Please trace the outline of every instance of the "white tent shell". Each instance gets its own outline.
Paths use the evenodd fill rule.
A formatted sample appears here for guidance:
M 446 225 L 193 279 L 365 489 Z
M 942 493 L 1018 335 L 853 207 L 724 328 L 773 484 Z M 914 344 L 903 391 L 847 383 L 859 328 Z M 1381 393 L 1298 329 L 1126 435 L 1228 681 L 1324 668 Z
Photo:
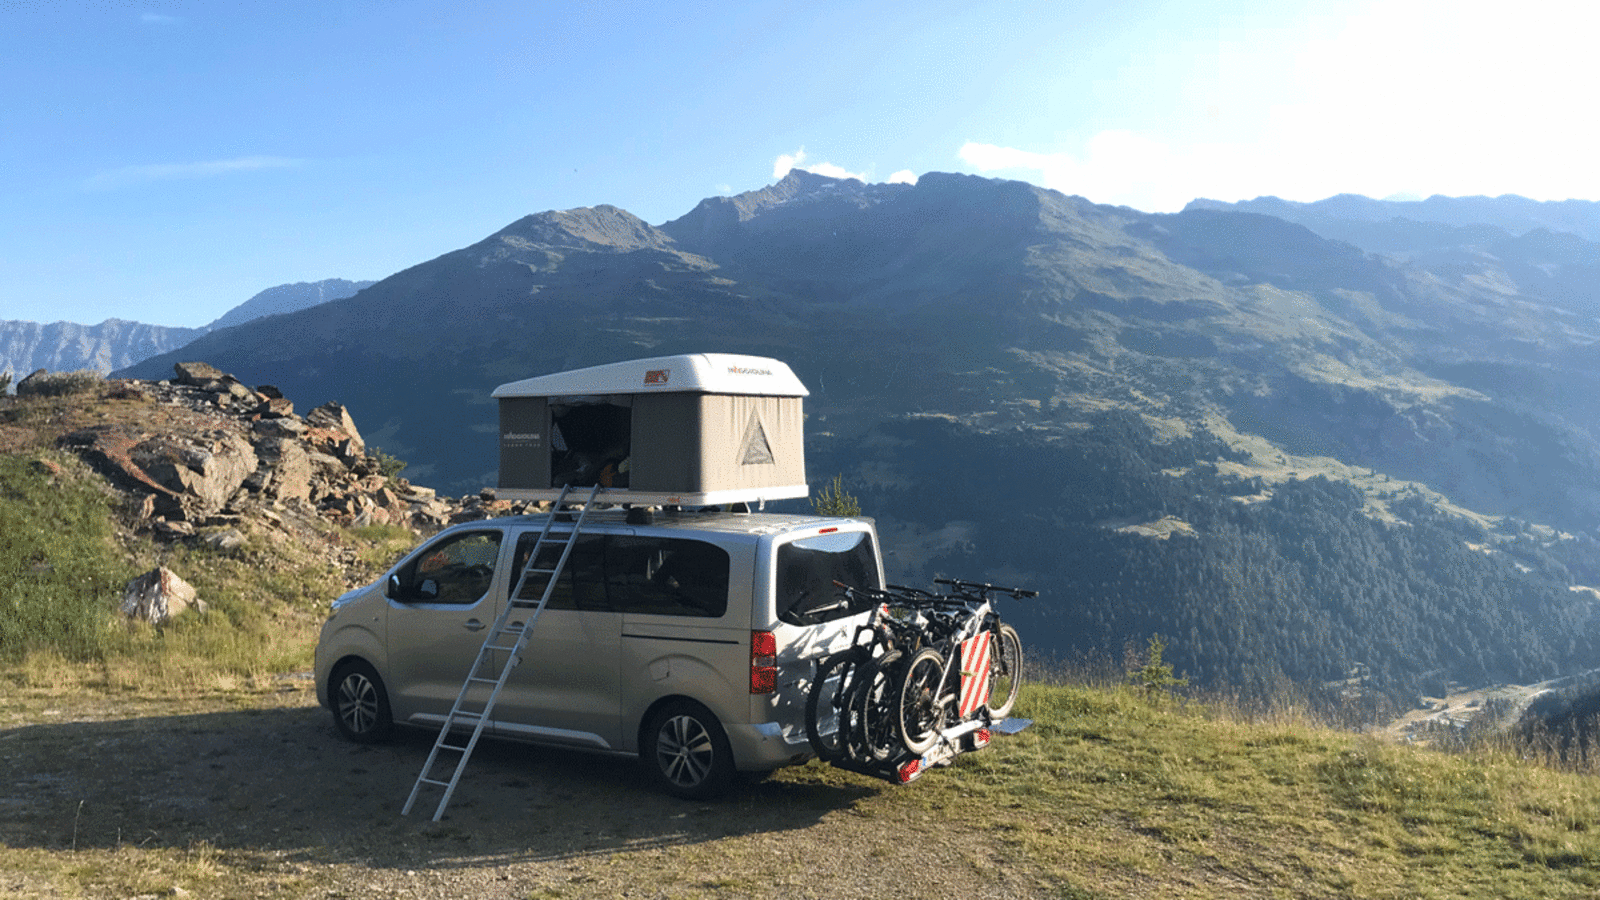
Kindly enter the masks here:
M 501 385 L 491 394 L 499 403 L 500 463 L 497 496 L 522 500 L 555 500 L 564 485 L 603 485 L 608 502 L 644 505 L 702 506 L 808 496 L 804 465 L 802 398 L 809 393 L 785 363 L 769 358 L 728 354 L 691 354 L 628 361 L 535 377 Z

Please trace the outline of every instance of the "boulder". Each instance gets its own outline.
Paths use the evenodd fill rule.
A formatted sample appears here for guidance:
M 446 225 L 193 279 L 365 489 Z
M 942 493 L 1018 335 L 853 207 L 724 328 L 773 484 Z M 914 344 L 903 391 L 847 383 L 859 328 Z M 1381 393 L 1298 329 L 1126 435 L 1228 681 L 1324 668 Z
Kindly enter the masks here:
M 293 415 L 293 402 L 287 398 L 267 396 L 260 402 L 255 411 L 259 415 L 269 418 L 286 418 Z
M 49 370 L 40 367 L 16 383 L 15 391 L 18 396 L 25 396 L 33 392 L 30 388 L 44 380 L 49 374 Z
M 364 453 L 364 443 L 349 413 L 341 403 L 329 402 L 310 411 L 305 417 L 307 424 L 317 428 L 341 432 L 350 442 L 351 448 L 355 454 Z
M 175 492 L 154 480 L 134 459 L 135 454 L 149 439 L 149 435 L 130 431 L 122 426 L 96 426 L 66 435 L 61 440 L 62 446 L 76 449 L 88 461 L 125 487 L 142 492 L 149 492 L 156 497 L 164 509 L 176 506 L 179 498 Z
M 309 428 L 300 420 L 292 416 L 266 417 L 252 423 L 252 431 L 258 435 L 269 438 L 278 437 L 297 437 L 305 434 Z
M 153 439 L 136 447 L 133 458 L 150 477 L 178 496 L 184 518 L 204 518 L 222 509 L 260 464 L 252 445 L 242 437 L 231 432 L 221 431 L 199 436 L 168 435 Z
M 175 376 L 174 380 L 178 383 L 196 387 L 203 387 L 211 383 L 232 378 L 210 364 L 202 362 L 181 362 L 174 365 Z
M 259 462 L 258 468 L 246 482 L 245 486 L 281 500 L 293 498 L 308 499 L 311 492 L 312 466 L 309 454 L 299 442 L 288 438 L 274 437 L 259 441 L 255 446 Z
M 230 552 L 244 546 L 246 542 L 245 538 L 237 529 L 228 528 L 206 534 L 202 539 L 205 544 L 219 551 Z
M 120 609 L 124 616 L 158 625 L 191 608 L 203 613 L 207 608 L 199 598 L 195 589 L 166 567 L 159 567 L 127 582 Z

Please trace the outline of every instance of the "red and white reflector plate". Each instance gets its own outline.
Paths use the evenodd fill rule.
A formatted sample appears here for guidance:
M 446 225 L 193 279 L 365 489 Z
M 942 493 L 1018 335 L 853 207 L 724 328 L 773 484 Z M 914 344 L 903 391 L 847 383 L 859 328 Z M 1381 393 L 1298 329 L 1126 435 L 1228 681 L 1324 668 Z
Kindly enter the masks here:
M 972 717 L 989 699 L 991 681 L 989 677 L 990 663 L 991 632 L 984 631 L 960 643 L 961 687 L 958 714 L 962 720 Z

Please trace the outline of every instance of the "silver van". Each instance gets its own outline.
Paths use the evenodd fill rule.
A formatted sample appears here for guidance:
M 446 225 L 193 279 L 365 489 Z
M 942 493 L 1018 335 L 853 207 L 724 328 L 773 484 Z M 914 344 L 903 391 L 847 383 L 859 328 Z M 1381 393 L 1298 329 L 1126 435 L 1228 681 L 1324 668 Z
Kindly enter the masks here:
M 885 576 L 872 520 L 723 512 L 656 513 L 648 524 L 617 510 L 597 510 L 585 520 L 546 607 L 530 629 L 528 642 L 494 707 L 488 733 L 516 740 L 639 757 L 653 780 L 670 793 L 696 799 L 720 792 L 738 771 L 759 772 L 806 761 L 812 754 L 804 722 L 805 695 L 818 658 L 848 646 L 866 611 L 840 606 L 837 583 L 881 589 Z M 345 738 L 359 742 L 381 741 L 397 725 L 440 729 L 494 621 L 516 586 L 547 517 L 536 515 L 476 521 L 455 526 L 424 542 L 373 584 L 336 599 L 316 647 L 316 693 Z M 520 596 L 536 600 L 545 593 L 546 581 L 529 576 Z M 573 527 L 556 520 L 552 534 Z M 534 568 L 556 568 L 553 559 Z

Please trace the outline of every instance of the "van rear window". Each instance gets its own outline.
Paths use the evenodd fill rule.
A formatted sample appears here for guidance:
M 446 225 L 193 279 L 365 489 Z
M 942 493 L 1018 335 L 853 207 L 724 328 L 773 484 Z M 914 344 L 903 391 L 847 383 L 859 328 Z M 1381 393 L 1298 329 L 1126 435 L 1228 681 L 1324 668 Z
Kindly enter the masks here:
M 866 532 L 838 532 L 800 539 L 780 546 L 777 555 L 777 612 L 780 619 L 790 624 L 809 625 L 844 617 L 860 611 L 861 607 L 850 607 L 834 582 L 841 582 L 852 587 L 881 589 L 877 553 L 870 534 Z

